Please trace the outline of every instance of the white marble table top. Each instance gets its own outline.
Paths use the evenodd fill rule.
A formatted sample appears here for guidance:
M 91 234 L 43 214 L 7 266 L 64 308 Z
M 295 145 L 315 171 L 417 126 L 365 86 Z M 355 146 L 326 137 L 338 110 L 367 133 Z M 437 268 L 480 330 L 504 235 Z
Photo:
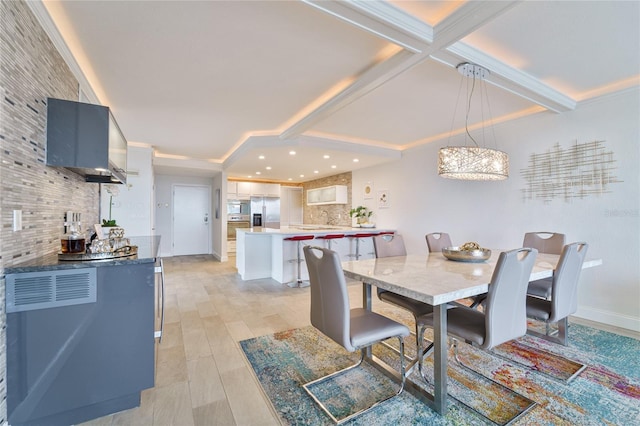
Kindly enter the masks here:
M 349 278 L 362 281 L 376 286 L 435 306 L 479 294 L 486 293 L 500 252 L 505 250 L 492 249 L 491 259 L 480 263 L 471 263 L 448 260 L 440 253 L 433 253 L 426 255 L 414 255 L 342 262 L 344 274 Z M 560 255 L 539 253 L 529 280 L 551 277 Z M 582 269 L 603 264 L 601 259 L 586 259 Z

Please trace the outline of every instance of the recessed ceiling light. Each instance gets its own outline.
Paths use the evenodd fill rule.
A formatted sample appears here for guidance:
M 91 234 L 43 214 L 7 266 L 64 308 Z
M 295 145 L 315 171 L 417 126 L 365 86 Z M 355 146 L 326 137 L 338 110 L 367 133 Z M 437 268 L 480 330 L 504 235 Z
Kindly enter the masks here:
M 330 157 L 330 155 L 326 155 L 326 154 L 322 157 L 325 159 L 329 159 Z
M 296 151 L 289 151 L 289 155 L 296 155 Z
M 303 178 L 304 178 L 304 174 L 301 174 L 300 177 Z
M 353 161 L 355 163 L 359 162 L 359 159 L 358 158 L 354 158 Z
M 273 168 L 271 166 L 267 166 L 266 169 L 266 170 L 270 170 Z
M 256 171 L 255 173 L 256 175 L 260 175 L 262 173 L 260 171 Z
M 338 167 L 335 165 L 331 165 L 332 170 L 333 169 L 336 169 Z
M 264 155 L 260 155 L 258 158 L 262 160 L 266 158 L 265 157 Z
M 318 174 L 320 172 L 318 170 L 314 170 L 314 174 Z
M 252 175 L 248 175 L 247 178 L 252 178 Z
M 292 181 L 292 178 L 288 178 L 288 181 Z

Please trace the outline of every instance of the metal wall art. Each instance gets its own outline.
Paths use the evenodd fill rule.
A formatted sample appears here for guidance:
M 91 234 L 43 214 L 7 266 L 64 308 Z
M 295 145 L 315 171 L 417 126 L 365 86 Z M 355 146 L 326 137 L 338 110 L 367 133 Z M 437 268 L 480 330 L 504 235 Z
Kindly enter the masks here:
M 541 200 L 547 203 L 555 199 L 564 199 L 567 203 L 577 198 L 582 199 L 592 195 L 598 195 L 611 192 L 610 184 L 620 183 L 614 173 L 616 166 L 612 151 L 607 151 L 603 141 L 596 141 L 580 144 L 576 141 L 570 148 L 564 149 L 557 142 L 552 149 L 540 154 L 531 154 L 528 167 L 520 171 L 527 183 L 526 187 L 522 189 L 523 200 Z

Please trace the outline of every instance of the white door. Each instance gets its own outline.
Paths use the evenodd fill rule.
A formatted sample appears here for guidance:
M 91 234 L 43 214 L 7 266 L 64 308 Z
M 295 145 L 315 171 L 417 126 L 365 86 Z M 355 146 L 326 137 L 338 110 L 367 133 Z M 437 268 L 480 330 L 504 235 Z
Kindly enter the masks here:
M 210 187 L 202 186 L 174 185 L 173 190 L 173 255 L 183 255 L 210 254 L 210 242 L 211 238 L 210 219 L 211 200 L 210 199 Z

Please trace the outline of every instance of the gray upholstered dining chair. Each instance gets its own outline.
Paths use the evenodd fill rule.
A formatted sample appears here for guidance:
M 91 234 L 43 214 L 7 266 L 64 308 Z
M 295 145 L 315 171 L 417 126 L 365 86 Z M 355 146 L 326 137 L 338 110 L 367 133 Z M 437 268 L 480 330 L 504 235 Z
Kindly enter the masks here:
M 417 317 L 433 312 L 433 306 L 402 295 L 378 288 L 377 291 L 378 298 L 383 301 L 394 305 L 408 311 L 414 316 L 416 335 L 418 334 Z M 390 234 L 388 235 L 379 235 L 373 238 L 374 247 L 376 258 L 392 257 L 397 256 L 406 256 L 407 253 L 402 235 L 396 234 Z M 419 348 L 419 344 L 416 340 L 416 352 Z
M 577 286 L 582 267 L 588 248 L 588 244 L 584 242 L 576 242 L 564 246 L 552 278 L 551 296 L 550 300 L 532 296 L 527 296 L 526 306 L 527 316 L 545 322 L 546 330 L 545 335 L 530 329 L 526 333 L 567 346 L 568 336 L 568 316 L 576 312 L 577 308 Z M 550 323 L 558 323 L 557 337 L 550 333 Z
M 540 253 L 544 253 L 560 255 L 565 244 L 565 235 L 560 233 L 546 232 L 529 232 L 524 235 L 523 247 L 529 247 L 537 249 Z M 548 300 L 551 296 L 552 278 L 546 278 L 530 282 L 527 293 L 530 295 L 541 297 Z
M 426 242 L 430 253 L 437 252 L 441 252 L 442 248 L 451 247 L 453 246 L 450 237 L 448 233 L 440 232 L 433 232 L 425 235 Z
M 350 309 L 347 286 L 339 256 L 335 251 L 319 247 L 305 246 L 304 253 L 309 273 L 311 300 L 311 310 L 310 315 L 311 323 L 314 327 L 350 352 L 360 350 L 361 354 L 359 362 L 351 366 L 307 383 L 303 385 L 304 389 L 334 422 L 343 423 L 367 411 L 385 401 L 402 393 L 405 383 L 404 338 L 410 334 L 409 330 L 406 326 L 374 312 L 361 308 Z M 401 383 L 398 392 L 364 409 L 360 410 L 341 419 L 336 418 L 311 390 L 311 386 L 342 374 L 357 367 L 363 362 L 366 348 L 392 337 L 397 337 L 399 341 Z
M 484 306 L 484 312 L 464 306 L 456 306 L 447 310 L 447 333 L 453 336 L 454 356 L 456 361 L 463 366 L 458 356 L 457 338 L 462 339 L 482 349 L 490 349 L 503 343 L 525 335 L 527 331 L 526 308 L 526 288 L 538 251 L 527 247 L 500 253 L 497 263 L 493 272 Z M 428 314 L 418 318 L 419 330 L 418 338 L 421 343 L 424 339 L 424 332 L 427 327 L 433 328 L 434 319 L 433 314 Z M 419 370 L 422 376 L 426 378 L 423 368 L 424 357 L 433 349 L 433 342 L 425 350 L 421 350 L 419 360 Z

